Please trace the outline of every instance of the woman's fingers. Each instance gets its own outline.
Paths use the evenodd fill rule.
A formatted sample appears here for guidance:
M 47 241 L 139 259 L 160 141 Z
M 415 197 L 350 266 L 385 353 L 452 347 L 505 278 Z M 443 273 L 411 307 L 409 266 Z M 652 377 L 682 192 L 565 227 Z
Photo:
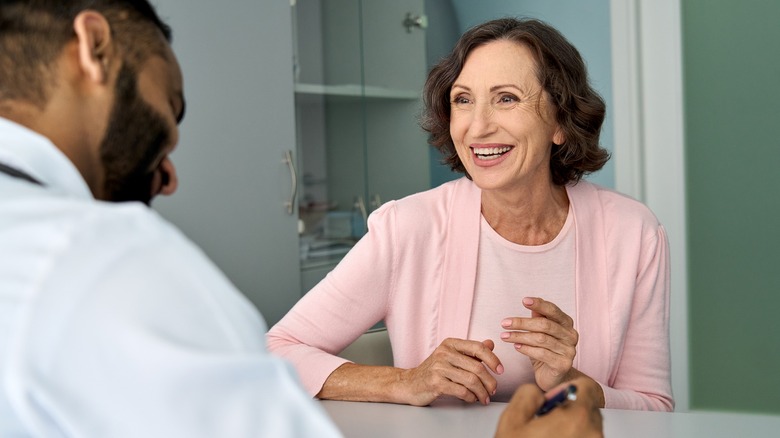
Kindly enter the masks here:
M 494 346 L 492 341 L 481 342 L 450 338 L 445 340 L 421 365 L 409 372 L 410 384 L 414 386 L 419 393 L 430 394 L 428 403 L 442 395 L 447 395 L 456 397 L 468 402 L 479 401 L 484 404 L 489 403 L 490 396 L 495 393 L 497 382 L 486 367 L 498 372 L 503 372 L 503 368 L 498 357 L 491 351 Z
M 487 396 L 494 394 L 497 386 L 496 379 L 489 373 L 487 368 L 498 374 L 503 373 L 503 367 L 499 359 L 492 350 L 494 346 L 492 341 L 485 341 L 481 342 L 456 339 L 449 339 L 444 341 L 442 345 L 446 345 L 450 346 L 459 353 L 451 357 L 451 364 L 457 368 L 466 371 L 468 375 L 458 374 L 461 377 L 456 382 L 470 388 L 476 387 L 478 382 L 485 391 L 486 397 L 479 397 L 480 401 L 485 402 Z M 475 376 L 480 382 L 474 381 Z
M 483 404 L 488 404 L 490 400 L 490 396 L 495 393 L 495 384 L 492 385 L 483 381 L 481 377 L 475 374 L 456 367 L 452 367 L 447 370 L 445 374 L 451 386 L 448 394 L 469 402 L 479 401 Z
M 523 305 L 527 308 L 532 311 L 532 316 L 541 316 L 557 323 L 564 327 L 573 327 L 573 319 L 553 303 L 537 297 L 527 297 L 523 299 Z M 540 314 L 538 315 L 533 315 L 533 313 Z
M 472 357 L 486 366 L 495 373 L 502 374 L 503 370 L 500 360 L 493 351 L 494 345 L 493 340 L 487 340 L 480 342 L 468 340 L 454 339 L 449 339 L 444 342 L 451 341 L 454 348 L 465 356 Z
M 541 346 L 554 340 L 558 341 L 564 344 L 575 346 L 578 342 L 578 334 L 576 330 L 572 328 L 567 329 L 549 320 L 542 318 L 507 318 L 502 323 L 502 327 L 507 330 L 500 334 L 502 341 L 516 343 L 531 343 Z
M 516 346 L 527 346 L 541 348 L 556 354 L 561 355 L 573 356 L 576 351 L 576 339 L 570 340 L 563 340 L 547 334 L 538 332 L 506 332 L 501 334 L 501 337 L 505 342 L 514 344 Z
M 579 336 L 574 327 L 573 319 L 553 303 L 542 299 L 534 297 L 522 299 L 524 306 L 531 310 L 531 317 L 514 317 L 503 320 L 501 324 L 506 331 L 499 334 L 503 342 L 513 343 L 516 350 L 531 359 L 535 372 L 536 382 L 541 388 L 546 389 L 559 383 L 568 376 L 573 366 Z
M 547 338 L 539 337 L 533 338 L 526 336 L 521 336 L 524 332 L 545 334 L 567 345 L 575 346 L 578 342 L 578 334 L 574 327 L 573 319 L 554 304 L 539 298 L 523 298 L 524 305 L 532 311 L 532 317 L 516 317 L 504 319 L 501 324 L 503 328 L 512 331 L 501 333 L 502 341 L 522 344 L 528 342 L 541 347 L 547 342 Z

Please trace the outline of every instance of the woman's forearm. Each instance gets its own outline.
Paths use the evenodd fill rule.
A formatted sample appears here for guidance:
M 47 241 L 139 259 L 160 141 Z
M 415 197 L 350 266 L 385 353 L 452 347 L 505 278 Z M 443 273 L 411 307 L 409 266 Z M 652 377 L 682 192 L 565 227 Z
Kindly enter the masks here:
M 403 377 L 405 370 L 388 366 L 374 366 L 345 363 L 333 371 L 326 380 L 316 397 L 320 399 L 351 401 L 384 402 L 406 404 L 410 403 L 408 396 L 404 390 Z

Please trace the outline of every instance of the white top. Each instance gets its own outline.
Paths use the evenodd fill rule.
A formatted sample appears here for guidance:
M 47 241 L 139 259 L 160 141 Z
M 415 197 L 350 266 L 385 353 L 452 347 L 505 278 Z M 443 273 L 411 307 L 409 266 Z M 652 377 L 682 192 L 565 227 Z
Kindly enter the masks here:
M 534 372 L 529 358 L 515 350 L 513 344 L 502 341 L 499 334 L 507 330 L 500 326 L 502 320 L 509 317 L 530 317 L 531 313 L 521 303 L 523 297 L 540 297 L 557 305 L 566 314 L 573 316 L 575 307 L 575 242 L 574 223 L 570 210 L 564 225 L 558 235 L 551 242 L 536 246 L 518 245 L 503 238 L 482 217 L 481 222 L 474 301 L 469 329 L 469 339 L 480 341 L 491 338 L 495 345 L 494 352 L 504 365 L 504 373 L 495 377 L 498 385 L 496 393 L 490 400 L 497 401 L 509 401 L 517 388 L 522 384 L 535 382 Z
M 0 427 L 0 436 L 147 437 L 339 436 L 338 432 L 319 406 L 304 393 L 290 366 L 266 352 L 264 338 L 266 326 L 261 316 L 197 247 L 156 213 L 139 203 L 115 204 L 95 201 L 74 165 L 47 139 L 0 117 L 0 161 L 24 171 L 44 183 L 43 187 L 0 173 Z

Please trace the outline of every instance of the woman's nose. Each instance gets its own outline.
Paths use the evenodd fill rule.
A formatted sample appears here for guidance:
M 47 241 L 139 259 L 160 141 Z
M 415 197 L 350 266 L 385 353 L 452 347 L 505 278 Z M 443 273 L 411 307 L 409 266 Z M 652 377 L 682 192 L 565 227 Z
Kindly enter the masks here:
M 490 134 L 495 131 L 495 124 L 493 119 L 494 111 L 491 105 L 485 104 L 478 104 L 474 109 L 473 115 L 469 129 L 471 135 L 475 137 L 482 137 Z

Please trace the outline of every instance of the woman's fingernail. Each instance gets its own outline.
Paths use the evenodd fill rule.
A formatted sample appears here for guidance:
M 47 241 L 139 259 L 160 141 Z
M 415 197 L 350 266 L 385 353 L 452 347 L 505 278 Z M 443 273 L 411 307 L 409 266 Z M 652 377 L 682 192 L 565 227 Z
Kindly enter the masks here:
M 510 336 L 510 334 L 506 332 L 504 332 L 500 334 L 501 339 L 508 339 Z
M 524 305 L 529 306 L 533 305 L 534 304 L 534 300 L 531 298 L 526 297 L 525 299 L 524 297 L 522 301 Z
M 511 327 L 512 321 L 511 319 L 504 319 L 503 321 L 502 319 L 501 326 L 507 328 Z
M 503 374 L 504 370 L 504 368 L 502 364 L 499 364 L 496 369 L 496 370 L 498 374 Z M 494 389 L 493 394 L 495 394 L 495 390 Z

